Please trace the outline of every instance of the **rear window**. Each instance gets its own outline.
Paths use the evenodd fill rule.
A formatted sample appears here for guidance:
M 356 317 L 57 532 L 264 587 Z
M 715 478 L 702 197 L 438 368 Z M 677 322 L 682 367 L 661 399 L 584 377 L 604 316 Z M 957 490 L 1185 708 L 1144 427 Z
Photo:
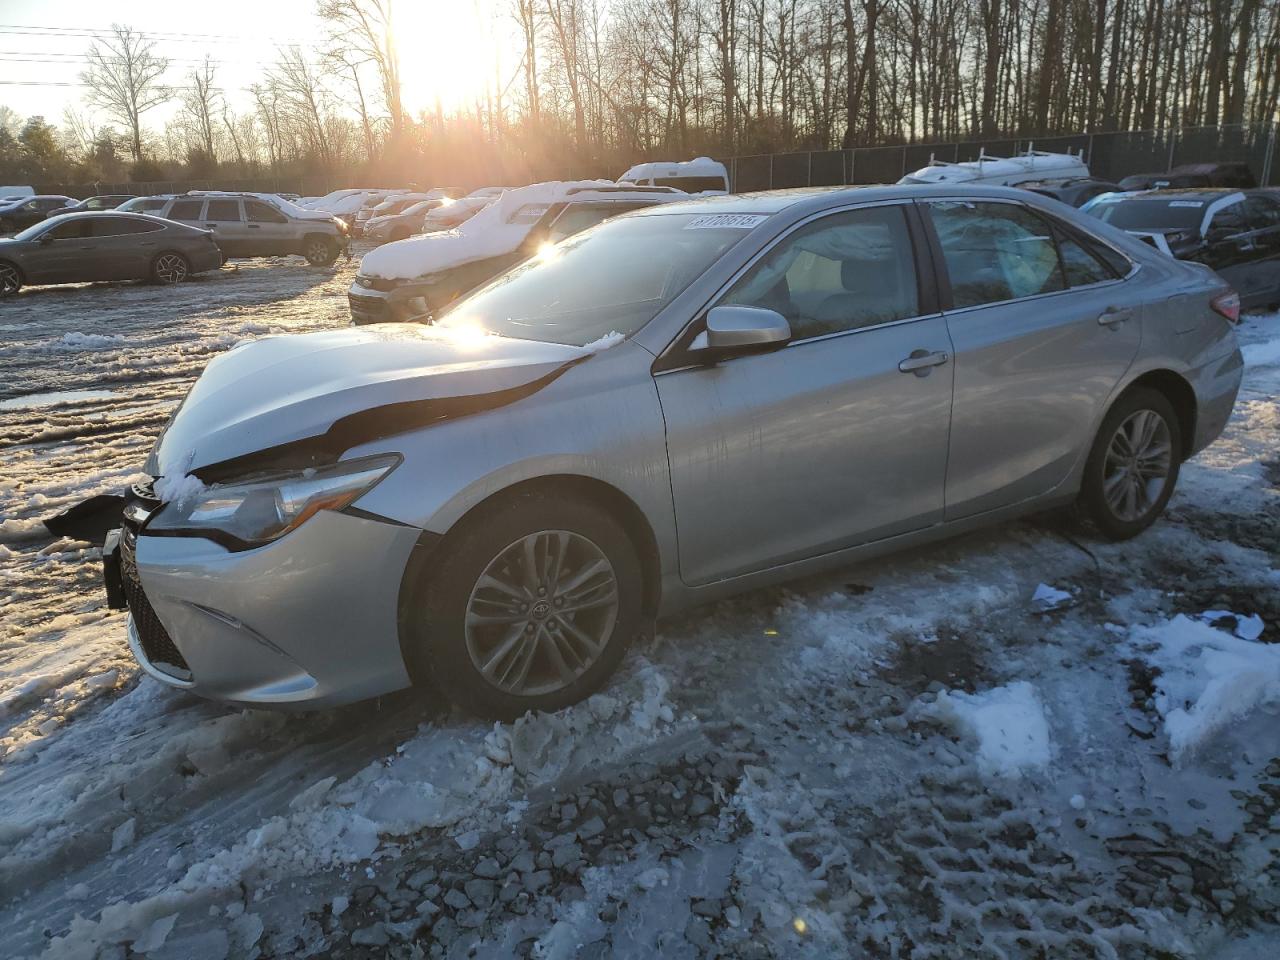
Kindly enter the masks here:
M 91 235 L 97 237 L 119 236 L 133 234 L 153 232 L 164 228 L 158 223 L 121 217 L 94 217 L 92 221 Z
M 1197 230 L 1208 206 L 1210 200 L 1158 197 L 1134 197 L 1130 198 L 1108 198 L 1097 201 L 1087 212 L 1120 229 L 1154 229 L 1159 230 L 1174 229 Z

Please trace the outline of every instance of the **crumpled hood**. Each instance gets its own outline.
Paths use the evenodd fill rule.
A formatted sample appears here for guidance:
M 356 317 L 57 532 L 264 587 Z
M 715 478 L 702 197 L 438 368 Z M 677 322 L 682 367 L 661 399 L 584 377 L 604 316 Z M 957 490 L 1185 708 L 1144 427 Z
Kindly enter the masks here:
M 556 375 L 568 365 L 589 355 L 590 350 L 572 346 L 491 336 L 412 324 L 383 324 L 378 326 L 272 337 L 241 344 L 210 362 L 157 442 L 145 467 L 152 476 L 180 476 L 216 464 L 301 441 L 313 444 L 339 426 L 342 434 L 333 440 L 338 453 L 356 443 L 411 429 L 417 417 L 424 422 L 516 400 L 524 389 Z M 436 401 L 452 401 L 438 409 L 425 406 Z

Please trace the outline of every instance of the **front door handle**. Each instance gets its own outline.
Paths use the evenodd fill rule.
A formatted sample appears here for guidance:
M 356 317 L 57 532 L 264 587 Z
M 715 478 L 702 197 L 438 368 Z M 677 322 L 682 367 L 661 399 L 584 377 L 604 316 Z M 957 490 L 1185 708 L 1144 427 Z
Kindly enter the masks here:
M 946 363 L 950 358 L 949 353 L 942 351 L 929 352 L 918 348 L 907 358 L 902 360 L 897 366 L 901 373 L 914 373 L 918 376 L 927 376 L 932 367 L 938 366 Z
M 1109 307 L 1099 315 L 1097 322 L 1101 325 L 1110 327 L 1114 329 L 1118 328 L 1118 325 L 1127 321 L 1132 318 L 1132 310 L 1125 308 Z
M 248 229 L 260 229 L 260 224 L 251 223 L 246 225 Z

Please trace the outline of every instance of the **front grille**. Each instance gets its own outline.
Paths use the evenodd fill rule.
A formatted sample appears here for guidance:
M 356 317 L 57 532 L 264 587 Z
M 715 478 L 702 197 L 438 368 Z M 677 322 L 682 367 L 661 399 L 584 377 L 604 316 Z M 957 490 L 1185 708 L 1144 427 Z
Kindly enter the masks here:
M 363 297 L 348 293 L 350 309 L 353 319 L 356 323 L 374 323 L 387 321 L 391 319 L 390 312 L 386 301 L 380 298 Z
M 136 535 L 126 527 L 121 540 L 121 576 L 125 595 L 144 654 L 153 666 L 182 680 L 188 680 L 192 677 L 189 665 L 168 634 L 145 594 L 138 575 L 135 556 Z

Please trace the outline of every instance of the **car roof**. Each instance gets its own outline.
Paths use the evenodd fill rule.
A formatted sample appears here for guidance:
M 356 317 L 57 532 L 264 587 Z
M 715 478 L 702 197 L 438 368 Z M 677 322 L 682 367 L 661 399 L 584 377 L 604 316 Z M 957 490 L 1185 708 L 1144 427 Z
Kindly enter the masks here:
M 635 216 L 657 216 L 684 213 L 729 214 L 775 214 L 785 211 L 800 215 L 850 203 L 937 198 L 986 199 L 1005 199 L 1026 202 L 1033 192 L 1014 187 L 964 183 L 940 183 L 936 184 L 893 184 L 795 188 L 771 191 L 696 197 L 636 212 Z
M 1121 192 L 1122 196 L 1129 198 L 1142 198 L 1155 199 L 1163 201 L 1173 201 L 1180 198 L 1184 199 L 1207 200 L 1241 193 L 1252 192 L 1241 188 L 1223 187 L 1177 187 L 1129 192 Z
M 167 226 L 185 226 L 177 222 L 149 214 L 115 210 L 104 210 L 100 211 L 71 211 L 46 218 L 43 223 L 50 223 L 73 220 L 109 218 L 114 217 L 158 223 Z

